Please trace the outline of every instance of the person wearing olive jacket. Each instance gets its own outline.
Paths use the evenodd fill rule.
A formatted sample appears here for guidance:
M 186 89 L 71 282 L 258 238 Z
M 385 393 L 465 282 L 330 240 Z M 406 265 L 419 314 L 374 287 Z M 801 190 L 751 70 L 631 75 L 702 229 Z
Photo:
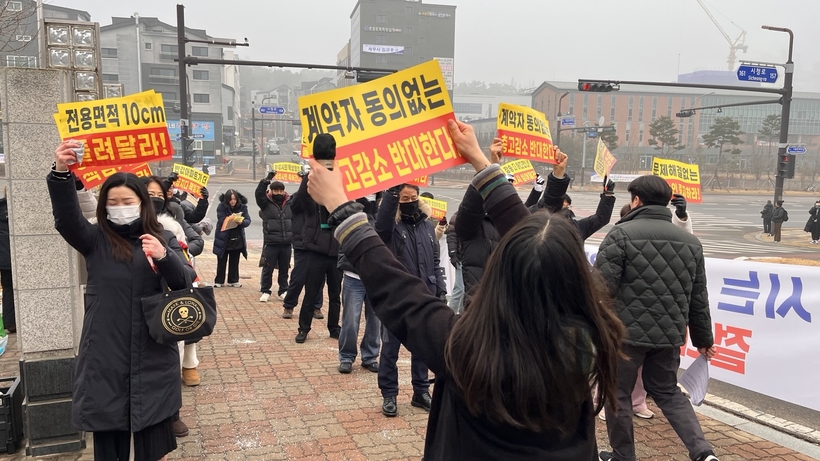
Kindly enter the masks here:
M 708 359 L 715 355 L 715 349 L 707 291 L 703 249 L 697 237 L 672 224 L 672 214 L 667 208 L 673 191 L 667 182 L 658 176 L 646 175 L 633 180 L 628 187 L 631 197 L 631 211 L 615 225 L 602 242 L 595 263 L 606 281 L 615 300 L 614 309 L 628 331 L 623 347 L 624 356 L 619 361 L 618 372 L 617 413 L 606 407 L 606 425 L 613 452 L 601 452 L 601 460 L 632 461 L 636 459 L 633 434 L 633 406 L 631 396 L 637 380 L 638 368 L 643 365 L 644 388 L 660 408 L 688 450 L 690 458 L 697 461 L 717 461 L 690 404 L 677 386 L 677 373 L 680 363 L 680 347 L 686 343 L 687 327 L 693 345 Z
M 261 288 L 260 302 L 267 302 L 271 295 L 272 281 L 274 268 L 278 269 L 278 297 L 282 300 L 288 287 L 288 273 L 290 266 L 293 239 L 292 224 L 292 210 L 289 202 L 290 196 L 286 193 L 284 183 L 277 181 L 273 181 L 277 171 L 270 171 L 264 179 L 260 181 L 255 191 L 256 202 L 260 209 L 259 215 L 262 220 L 263 237 L 264 245 L 262 257 Z

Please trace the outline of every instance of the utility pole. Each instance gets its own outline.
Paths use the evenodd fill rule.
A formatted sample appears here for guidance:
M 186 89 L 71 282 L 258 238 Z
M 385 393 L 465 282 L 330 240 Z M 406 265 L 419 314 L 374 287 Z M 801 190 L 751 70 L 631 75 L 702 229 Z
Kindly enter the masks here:
M 560 97 L 558 103 L 558 108 L 556 125 L 556 136 L 555 147 L 560 148 L 561 121 L 561 104 L 564 97 L 568 96 L 570 92 L 564 92 Z
M 255 123 L 256 119 L 255 114 L 256 112 L 255 101 L 252 101 L 252 163 L 252 168 L 253 172 L 252 177 L 253 181 L 256 181 L 256 153 L 257 149 L 256 144 L 256 125 Z
M 189 162 L 188 152 L 189 138 L 189 122 L 187 78 L 187 73 L 185 60 L 186 50 L 185 24 L 184 13 L 184 5 L 178 3 L 177 8 L 177 39 L 179 68 L 180 112 L 180 142 L 182 153 L 182 163 L 191 167 L 193 162 Z
M 793 32 L 787 28 L 781 28 L 763 25 L 762 29 L 788 33 L 789 37 L 789 44 L 788 59 L 785 65 L 785 75 L 782 102 L 781 121 L 780 138 L 778 148 L 778 165 L 780 159 L 787 155 L 788 133 L 789 126 L 790 106 L 793 90 L 793 74 L 794 70 L 793 55 Z M 774 198 L 774 202 L 782 201 L 785 177 L 778 167 L 775 184 Z

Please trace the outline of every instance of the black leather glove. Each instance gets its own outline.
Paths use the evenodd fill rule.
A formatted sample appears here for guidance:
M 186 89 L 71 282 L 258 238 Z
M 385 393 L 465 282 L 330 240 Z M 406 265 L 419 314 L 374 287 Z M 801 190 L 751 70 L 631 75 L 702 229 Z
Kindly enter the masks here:
M 604 193 L 608 195 L 613 195 L 616 184 L 610 179 L 606 181 L 604 188 Z
M 403 184 L 399 184 L 401 185 L 394 186 L 387 190 L 387 194 L 388 193 L 394 197 L 398 197 L 400 194 Z
M 303 170 L 301 172 L 300 170 L 297 174 L 300 178 L 304 178 L 305 177 L 310 173 Z
M 675 215 L 680 219 L 684 220 L 687 216 L 686 210 L 687 204 L 686 200 L 683 195 L 679 194 L 673 194 L 673 198 L 670 203 L 676 208 Z
M 446 215 L 445 217 L 442 217 L 439 221 L 439 225 L 447 226 L 448 222 L 447 221 Z
M 277 172 L 276 170 L 272 170 L 270 171 L 269 171 L 266 177 L 267 182 L 271 182 L 275 176 Z
M 208 200 L 209 196 L 209 192 L 206 187 L 202 187 L 200 191 L 200 192 L 202 199 L 207 200 Z
M 449 258 L 451 263 L 455 268 L 460 262 L 460 260 L 459 260 L 456 252 L 449 252 Z

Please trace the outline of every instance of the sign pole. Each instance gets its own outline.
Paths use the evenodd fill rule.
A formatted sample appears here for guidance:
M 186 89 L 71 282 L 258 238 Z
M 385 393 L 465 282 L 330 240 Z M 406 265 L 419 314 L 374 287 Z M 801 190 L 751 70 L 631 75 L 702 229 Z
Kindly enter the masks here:
M 255 169 L 256 161 L 256 127 L 255 123 L 256 119 L 255 114 L 256 113 L 255 102 L 252 102 L 252 171 L 253 169 L 252 177 L 253 181 L 256 181 L 256 167 Z
M 764 29 L 789 33 L 789 47 L 788 60 L 785 66 L 784 91 L 782 102 L 781 120 L 780 139 L 778 149 L 778 160 L 783 156 L 787 155 L 787 150 L 790 108 L 793 90 L 793 80 L 794 64 L 792 58 L 794 36 L 792 30 L 785 28 L 778 28 L 767 26 L 763 26 Z M 775 203 L 783 199 L 784 180 L 784 176 L 777 170 L 775 185 L 774 198 Z

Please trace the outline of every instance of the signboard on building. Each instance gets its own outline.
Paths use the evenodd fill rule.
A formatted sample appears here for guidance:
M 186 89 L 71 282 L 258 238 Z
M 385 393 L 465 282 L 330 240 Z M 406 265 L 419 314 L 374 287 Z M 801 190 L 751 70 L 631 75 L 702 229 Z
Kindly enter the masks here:
M 404 55 L 404 46 L 377 45 L 369 44 L 363 44 L 363 52 L 367 53 L 382 54 L 393 54 Z
M 447 58 L 435 57 L 434 60 L 438 61 L 441 70 L 444 77 L 445 83 L 448 89 L 452 91 L 454 88 L 454 58 Z
M 428 11 L 424 11 L 417 14 L 420 16 L 430 17 L 441 18 L 450 18 L 453 16 L 449 13 L 445 13 Z
M 374 32 L 397 33 L 402 33 L 402 28 L 383 27 L 369 26 L 365 26 L 364 31 L 370 32 Z
M 192 138 L 196 140 L 209 141 L 213 142 L 215 140 L 214 135 L 214 122 L 206 121 L 191 121 L 189 132 Z M 172 140 L 177 140 L 181 134 L 179 120 L 167 120 L 168 132 Z

